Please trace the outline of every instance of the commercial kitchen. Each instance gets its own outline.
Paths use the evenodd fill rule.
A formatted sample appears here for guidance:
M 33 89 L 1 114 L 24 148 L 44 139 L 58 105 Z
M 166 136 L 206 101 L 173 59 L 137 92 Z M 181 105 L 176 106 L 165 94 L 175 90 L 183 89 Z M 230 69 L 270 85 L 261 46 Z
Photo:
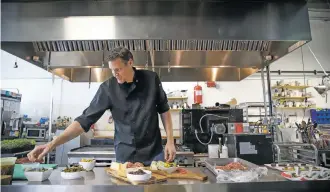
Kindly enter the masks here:
M 58 190 L 97 191 L 239 191 L 329 191 L 330 183 L 330 105 L 327 98 L 330 88 L 330 46 L 330 0 L 300 0 L 281 2 L 266 0 L 261 1 L 173 0 L 156 1 L 146 0 L 65 1 L 5 0 L 1 6 L 1 191 L 8 192 Z M 135 67 L 139 70 L 149 70 L 158 73 L 170 107 L 176 151 L 174 162 L 153 162 L 150 167 L 131 163 L 116 162 L 115 143 L 115 122 L 110 109 L 85 133 L 62 145 L 58 146 L 39 162 L 31 162 L 26 155 L 35 147 L 51 141 L 60 135 L 89 104 L 101 83 L 112 77 L 108 62 L 109 51 L 117 47 L 125 47 L 133 53 Z M 166 132 L 160 120 L 159 126 L 164 147 L 166 143 Z M 139 174 L 151 176 L 143 180 L 134 180 Z

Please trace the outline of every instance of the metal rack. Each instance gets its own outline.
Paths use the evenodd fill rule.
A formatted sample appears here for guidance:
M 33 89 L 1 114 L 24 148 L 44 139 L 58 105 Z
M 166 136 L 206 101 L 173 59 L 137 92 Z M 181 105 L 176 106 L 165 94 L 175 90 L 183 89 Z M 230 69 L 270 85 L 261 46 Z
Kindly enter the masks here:
M 265 106 L 264 102 L 244 102 L 246 103 L 241 103 L 239 104 L 239 108 L 243 109 L 243 118 L 244 122 L 249 122 L 249 117 L 260 117 L 261 120 L 265 115 L 265 111 L 262 109 L 266 107 Z M 249 113 L 251 108 L 255 108 L 259 109 L 259 114 L 253 114 Z M 267 113 L 267 117 L 270 117 L 270 115 L 271 114 Z M 267 107 L 269 107 L 269 103 L 265 103 L 267 104 Z
M 299 162 L 317 165 L 319 164 L 318 151 L 318 150 L 315 145 L 311 144 L 299 143 L 292 142 L 289 142 L 285 143 L 273 143 L 273 145 L 275 153 L 275 159 L 277 163 L 286 162 Z

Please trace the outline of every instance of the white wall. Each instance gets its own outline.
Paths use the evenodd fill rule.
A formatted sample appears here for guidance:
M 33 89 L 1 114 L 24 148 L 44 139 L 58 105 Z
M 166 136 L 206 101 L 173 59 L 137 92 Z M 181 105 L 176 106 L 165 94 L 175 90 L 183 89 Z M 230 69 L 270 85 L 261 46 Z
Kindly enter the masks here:
M 329 64 L 330 58 L 330 23 L 328 20 L 327 22 L 318 20 L 311 20 L 310 23 L 311 26 L 312 40 L 309 44 L 314 53 L 325 69 L 325 70 L 330 71 L 330 62 Z M 301 57 L 301 50 L 299 49 L 281 58 L 277 61 L 271 64 L 271 70 L 293 70 L 302 71 L 303 67 Z M 302 47 L 303 52 L 305 67 L 305 71 L 317 70 L 322 71 L 319 65 L 316 61 L 306 45 Z

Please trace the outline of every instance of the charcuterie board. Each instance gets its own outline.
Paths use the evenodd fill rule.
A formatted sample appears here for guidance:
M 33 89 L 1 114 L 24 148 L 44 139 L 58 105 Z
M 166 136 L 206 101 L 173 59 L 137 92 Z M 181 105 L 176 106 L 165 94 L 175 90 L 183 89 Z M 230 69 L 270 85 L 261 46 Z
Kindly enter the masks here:
M 154 173 L 152 173 L 152 176 L 150 180 L 146 181 L 137 182 L 131 181 L 126 177 L 121 176 L 116 173 L 118 172 L 110 168 L 107 168 L 106 171 L 108 175 L 116 179 L 123 181 L 127 183 L 129 183 L 133 185 L 142 185 L 158 183 L 162 182 L 167 181 L 167 177 L 166 176 Z
M 183 171 L 176 171 L 172 173 L 168 173 L 164 171 L 158 170 L 150 170 L 154 173 L 165 176 L 169 179 L 191 179 L 203 181 L 207 180 L 208 177 L 205 175 L 201 173 L 197 173 L 189 170 L 183 169 L 182 169 Z M 178 169 L 180 170 L 180 168 Z

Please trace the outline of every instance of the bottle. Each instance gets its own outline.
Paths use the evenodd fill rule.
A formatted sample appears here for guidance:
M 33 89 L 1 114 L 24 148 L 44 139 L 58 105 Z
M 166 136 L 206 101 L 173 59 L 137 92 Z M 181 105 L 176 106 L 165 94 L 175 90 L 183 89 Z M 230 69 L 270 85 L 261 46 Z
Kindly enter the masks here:
M 27 137 L 27 135 L 26 128 L 23 128 L 22 136 L 20 137 L 25 138 Z
M 219 144 L 218 153 L 218 157 L 221 157 L 222 149 L 222 144 L 220 136 L 219 138 Z
M 285 97 L 286 94 L 284 88 L 282 88 L 281 95 L 283 97 Z
M 228 151 L 227 142 L 227 138 L 225 138 L 225 142 L 223 146 L 222 147 L 222 153 L 220 154 L 220 158 L 228 158 Z

